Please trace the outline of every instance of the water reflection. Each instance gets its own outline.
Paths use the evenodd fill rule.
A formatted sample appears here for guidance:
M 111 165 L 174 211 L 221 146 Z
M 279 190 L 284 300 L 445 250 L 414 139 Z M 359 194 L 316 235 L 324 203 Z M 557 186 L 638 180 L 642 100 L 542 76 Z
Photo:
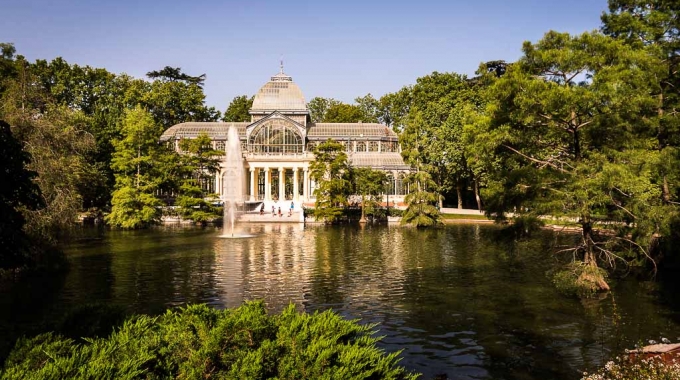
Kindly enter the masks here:
M 305 226 L 296 224 L 242 226 L 244 232 L 255 236 L 248 239 L 219 239 L 220 230 L 180 229 L 105 233 L 102 239 L 75 244 L 67 248 L 73 267 L 64 279 L 52 281 L 53 287 L 30 308 L 18 301 L 29 292 L 19 287 L 1 294 L 2 306 L 18 312 L 2 316 L 4 323 L 15 324 L 26 315 L 55 315 L 71 306 L 90 301 L 102 301 L 126 307 L 131 312 L 159 313 L 168 307 L 203 301 L 217 307 L 234 307 L 249 299 L 264 299 L 271 311 L 278 311 L 292 302 L 302 311 L 333 309 L 347 318 L 360 318 L 363 323 L 378 323 L 383 347 L 389 351 L 403 350 L 403 365 L 426 374 L 426 379 L 443 372 L 455 379 L 501 378 L 506 379 L 574 379 L 582 369 L 598 364 L 612 352 L 633 346 L 638 340 L 680 336 L 677 303 L 665 303 L 663 295 L 675 293 L 649 289 L 632 280 L 619 283 L 612 294 L 602 300 L 582 302 L 558 296 L 545 274 L 556 263 L 547 252 L 571 237 L 547 232 L 529 241 L 517 242 L 492 226 L 458 225 L 443 229 L 423 231 L 382 226 L 352 227 Z

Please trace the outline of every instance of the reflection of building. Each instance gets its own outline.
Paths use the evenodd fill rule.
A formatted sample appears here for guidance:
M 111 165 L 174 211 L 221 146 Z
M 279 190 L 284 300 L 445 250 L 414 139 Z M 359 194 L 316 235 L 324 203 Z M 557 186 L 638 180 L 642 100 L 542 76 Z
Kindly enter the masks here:
M 162 134 L 161 141 L 174 143 L 179 150 L 179 141 L 184 138 L 194 138 L 204 132 L 211 138 L 216 149 L 225 149 L 228 129 L 233 125 L 238 129 L 244 156 L 244 193 L 249 201 L 267 201 L 290 200 L 303 202 L 313 199 L 314 182 L 310 179 L 309 162 L 313 159 L 312 148 L 329 138 L 344 144 L 352 165 L 359 167 L 370 167 L 388 172 L 390 183 L 386 189 L 391 200 L 400 201 L 407 191 L 402 179 L 410 169 L 401 158 L 397 135 L 387 126 L 373 123 L 311 123 L 309 110 L 299 87 L 282 70 L 266 83 L 255 96 L 250 112 L 251 122 L 228 123 L 222 122 L 196 122 L 182 123 L 171 127 Z M 222 169 L 215 183 L 214 191 L 221 194 L 223 190 Z

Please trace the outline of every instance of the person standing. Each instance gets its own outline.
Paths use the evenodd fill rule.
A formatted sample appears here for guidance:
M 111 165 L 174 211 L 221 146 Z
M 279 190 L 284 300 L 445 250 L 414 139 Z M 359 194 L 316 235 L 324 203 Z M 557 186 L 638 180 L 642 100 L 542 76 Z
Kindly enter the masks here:
M 292 214 L 294 209 L 294 202 L 291 202 L 289 211 L 289 215 L 288 215 L 289 217 L 293 215 Z

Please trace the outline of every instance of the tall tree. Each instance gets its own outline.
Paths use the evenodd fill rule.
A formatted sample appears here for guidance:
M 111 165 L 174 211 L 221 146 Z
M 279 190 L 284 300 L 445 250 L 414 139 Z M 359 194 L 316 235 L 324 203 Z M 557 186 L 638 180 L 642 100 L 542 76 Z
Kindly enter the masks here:
M 181 68 L 177 67 L 177 68 L 166 66 L 160 70 L 151 71 L 146 74 L 148 78 L 155 79 L 159 79 L 163 81 L 180 81 L 185 82 L 188 84 L 193 84 L 202 87 L 206 78 L 206 74 L 202 74 L 198 76 L 191 76 L 187 74 L 182 72 Z
M 387 179 L 386 172 L 365 167 L 351 168 L 351 176 L 354 187 L 354 193 L 361 197 L 361 221 L 365 222 L 367 212 L 372 213 L 377 206 L 382 197 Z
M 647 115 L 643 121 L 650 129 L 650 133 L 656 138 L 654 171 L 656 174 L 655 183 L 660 189 L 662 202 L 668 206 L 680 206 L 680 116 L 678 112 L 680 108 L 680 37 L 680 4 L 676 1 L 648 0 L 609 0 L 609 12 L 602 15 L 604 33 L 625 42 L 634 48 L 643 49 L 658 59 L 660 70 L 655 72 L 654 85 L 650 90 L 656 99 L 655 112 Z M 680 217 L 680 207 L 669 207 L 666 213 L 670 219 Z M 669 223 L 664 223 L 666 227 L 664 232 L 667 236 Z
M 314 214 L 317 220 L 323 220 L 327 223 L 332 223 L 338 221 L 342 215 L 344 209 L 347 205 L 348 196 L 351 189 L 351 184 L 349 179 L 350 169 L 347 155 L 344 150 L 344 145 L 334 141 L 330 140 L 318 145 L 314 151 L 315 159 L 310 163 L 311 177 L 316 183 L 314 194 L 316 198 Z
M 210 199 L 217 200 L 218 195 L 207 190 L 214 181 L 215 176 L 219 169 L 219 157 L 225 153 L 214 149 L 210 138 L 207 134 L 203 133 L 194 139 L 184 139 L 180 141 L 180 147 L 184 154 L 180 158 L 183 170 L 181 184 L 179 188 L 179 195 L 176 200 L 176 205 L 180 207 L 179 211 L 182 216 L 195 222 L 202 223 L 212 220 L 221 216 L 221 209 L 213 205 Z
M 332 123 L 354 123 L 366 121 L 369 117 L 365 115 L 362 109 L 355 105 L 350 105 L 341 103 L 332 105 L 327 110 L 323 122 Z
M 477 149 L 493 153 L 496 170 L 486 189 L 487 213 L 501 219 L 509 210 L 519 217 L 566 216 L 577 218 L 582 234 L 581 244 L 573 249 L 574 256 L 583 260 L 569 273 L 576 285 L 592 290 L 609 289 L 598 266 L 598 261 L 610 264 L 627 259 L 624 252 L 637 252 L 641 257 L 647 256 L 651 235 L 649 219 L 657 213 L 646 148 L 646 131 L 638 129 L 652 101 L 649 95 L 650 78 L 654 75 L 656 61 L 643 50 L 637 50 L 597 33 L 587 33 L 576 36 L 549 31 L 536 45 L 525 41 L 521 62 L 508 67 L 506 74 L 494 82 L 490 89 L 490 104 L 476 134 Z M 618 230 L 616 237 L 606 238 L 597 233 L 603 219 L 618 222 L 605 227 Z
M 114 142 L 115 150 L 111 164 L 115 174 L 116 188 L 113 193 L 111 213 L 107 216 L 107 220 L 111 225 L 126 228 L 138 228 L 147 226 L 158 222 L 161 216 L 160 207 L 163 203 L 154 195 L 159 186 L 156 163 L 162 160 L 161 156 L 165 153 L 164 148 L 157 143 L 163 129 L 155 123 L 151 114 L 139 106 L 133 109 L 126 112 L 122 132 L 122 138 Z
M 439 195 L 455 190 L 459 208 L 463 207 L 463 195 L 471 174 L 467 164 L 463 139 L 463 127 L 466 121 L 465 107 L 476 101 L 477 93 L 465 77 L 454 73 L 435 73 L 418 79 L 417 84 L 412 89 L 411 104 L 405 123 L 405 127 L 400 136 L 405 161 L 428 172 L 437 186 L 435 190 Z M 439 197 L 440 207 L 443 206 L 443 197 Z
M 412 225 L 419 228 L 435 226 L 440 223 L 440 213 L 435 205 L 438 199 L 438 196 L 432 189 L 436 186 L 427 172 L 423 171 L 418 171 L 411 174 L 407 177 L 406 181 L 411 187 L 410 193 L 406 195 L 405 200 L 407 208 L 403 215 L 401 223 Z
M 249 98 L 245 95 L 241 95 L 233 98 L 233 99 L 224 113 L 222 120 L 226 122 L 249 122 L 251 119 L 249 112 L 252 107 L 254 97 Z
M 379 122 L 380 110 L 380 100 L 375 99 L 370 93 L 362 97 L 355 98 L 356 106 L 360 109 L 364 116 L 363 122 L 375 123 Z
M 312 122 L 316 123 L 323 122 L 326 118 L 326 114 L 329 108 L 336 105 L 340 104 L 341 102 L 332 98 L 315 97 L 309 101 L 307 105 L 310 112 L 310 117 Z
M 0 269 L 14 269 L 27 264 L 28 238 L 23 230 L 25 219 L 20 210 L 36 210 L 44 205 L 42 199 L 39 188 L 34 181 L 37 173 L 26 168 L 30 161 L 30 156 L 23 148 L 22 143 L 13 136 L 9 125 L 0 119 L 0 244 L 3 248 L 0 252 Z
M 32 158 L 28 168 L 38 173 L 37 183 L 40 187 L 45 207 L 38 210 L 26 212 L 26 231 L 37 239 L 48 241 L 55 239 L 60 232 L 67 230 L 73 225 L 82 206 L 81 189 L 85 188 L 94 178 L 94 168 L 87 158 L 94 145 L 94 139 L 86 132 L 89 119 L 83 113 L 62 105 L 56 105 L 45 91 L 30 65 L 20 57 L 16 60 L 17 77 L 9 82 L 2 99 L 2 117 L 12 125 L 14 135 L 23 142 Z

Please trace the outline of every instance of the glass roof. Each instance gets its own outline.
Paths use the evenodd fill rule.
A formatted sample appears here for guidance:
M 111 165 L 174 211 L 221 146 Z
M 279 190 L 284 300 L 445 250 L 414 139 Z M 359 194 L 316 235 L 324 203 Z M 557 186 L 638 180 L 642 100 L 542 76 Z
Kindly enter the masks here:
M 360 153 L 353 153 L 349 154 L 349 160 L 353 166 L 362 167 L 370 167 L 380 169 L 393 169 L 408 170 L 411 168 L 404 163 L 403 159 L 400 153 L 392 152 L 362 152 Z
M 317 123 L 310 126 L 307 136 L 311 137 L 389 137 L 398 138 L 397 134 L 388 127 L 384 125 L 375 123 Z
M 281 72 L 270 79 L 258 92 L 255 96 L 252 104 L 251 113 L 259 113 L 263 111 L 284 110 L 292 110 L 309 112 L 302 92 L 298 85 L 293 82 L 291 77 Z
M 245 122 L 188 122 L 175 125 L 166 130 L 162 135 L 160 139 L 162 141 L 167 141 L 172 139 L 185 138 L 196 138 L 202 133 L 207 134 L 212 140 L 227 140 L 228 130 L 233 125 L 237 128 L 240 139 L 246 139 L 246 127 L 251 123 Z

